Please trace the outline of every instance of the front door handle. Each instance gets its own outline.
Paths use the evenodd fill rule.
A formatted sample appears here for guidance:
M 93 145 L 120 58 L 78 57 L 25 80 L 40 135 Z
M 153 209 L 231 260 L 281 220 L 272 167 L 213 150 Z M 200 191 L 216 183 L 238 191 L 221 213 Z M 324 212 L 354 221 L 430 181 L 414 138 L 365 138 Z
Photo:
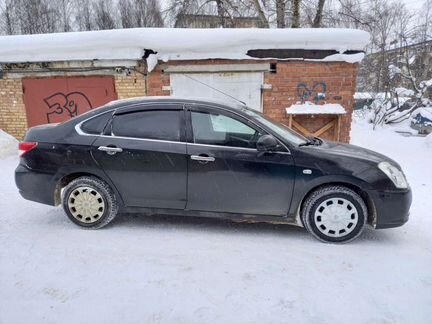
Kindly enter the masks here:
M 190 156 L 192 160 L 195 160 L 201 162 L 214 162 L 215 160 L 215 158 L 213 157 L 201 155 L 192 155 Z
M 123 149 L 118 147 L 99 146 L 98 149 L 99 151 L 103 151 L 110 155 L 115 155 L 115 154 L 123 151 Z

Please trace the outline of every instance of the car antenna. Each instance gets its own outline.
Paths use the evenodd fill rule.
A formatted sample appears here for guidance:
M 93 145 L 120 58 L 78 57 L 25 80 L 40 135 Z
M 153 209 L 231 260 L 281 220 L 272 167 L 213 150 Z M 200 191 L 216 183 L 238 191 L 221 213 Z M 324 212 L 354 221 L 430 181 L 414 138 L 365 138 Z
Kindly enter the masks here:
M 210 88 L 220 93 L 237 101 L 246 106 L 247 106 L 246 103 L 222 91 L 207 84 L 201 81 L 189 76 L 185 74 L 182 75 L 192 80 Z

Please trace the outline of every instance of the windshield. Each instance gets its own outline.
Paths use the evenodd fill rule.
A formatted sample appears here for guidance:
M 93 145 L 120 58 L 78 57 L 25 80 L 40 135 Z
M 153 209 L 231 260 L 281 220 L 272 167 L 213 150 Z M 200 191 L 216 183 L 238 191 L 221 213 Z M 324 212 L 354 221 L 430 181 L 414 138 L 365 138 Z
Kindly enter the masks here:
M 296 145 L 304 144 L 308 142 L 308 139 L 302 135 L 299 134 L 285 125 L 279 122 L 274 121 L 265 116 L 261 113 L 248 108 L 242 108 L 242 111 L 251 116 L 265 126 L 272 130 L 278 135 L 283 138 Z

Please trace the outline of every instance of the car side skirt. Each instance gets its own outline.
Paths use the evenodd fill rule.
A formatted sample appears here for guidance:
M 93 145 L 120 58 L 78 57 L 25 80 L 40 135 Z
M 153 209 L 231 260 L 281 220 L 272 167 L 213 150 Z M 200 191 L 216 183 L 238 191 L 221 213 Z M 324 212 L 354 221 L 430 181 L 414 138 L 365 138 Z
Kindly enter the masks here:
M 132 213 L 141 214 L 145 216 L 161 215 L 184 216 L 208 218 L 227 219 L 235 222 L 256 223 L 285 224 L 294 225 L 302 227 L 302 224 L 298 222 L 296 217 L 288 216 L 283 217 L 277 216 L 254 215 L 220 212 L 213 212 L 189 210 L 158 208 L 132 207 L 122 207 L 119 213 Z

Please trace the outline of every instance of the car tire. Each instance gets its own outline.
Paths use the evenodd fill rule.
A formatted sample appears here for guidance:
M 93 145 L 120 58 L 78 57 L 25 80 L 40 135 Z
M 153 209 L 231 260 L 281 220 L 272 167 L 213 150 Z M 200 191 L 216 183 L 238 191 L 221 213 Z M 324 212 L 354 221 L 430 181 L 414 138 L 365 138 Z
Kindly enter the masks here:
M 84 176 L 71 181 L 64 189 L 62 193 L 62 205 L 65 212 L 71 221 L 80 226 L 89 229 L 99 229 L 109 224 L 114 219 L 118 212 L 119 206 L 118 201 L 115 194 L 108 184 L 96 177 Z
M 324 242 L 333 243 L 347 243 L 357 238 L 362 232 L 365 226 L 367 218 L 367 208 L 365 203 L 361 196 L 351 189 L 340 185 L 332 185 L 319 188 L 308 195 L 303 204 L 301 212 L 301 217 L 304 227 L 317 239 Z

